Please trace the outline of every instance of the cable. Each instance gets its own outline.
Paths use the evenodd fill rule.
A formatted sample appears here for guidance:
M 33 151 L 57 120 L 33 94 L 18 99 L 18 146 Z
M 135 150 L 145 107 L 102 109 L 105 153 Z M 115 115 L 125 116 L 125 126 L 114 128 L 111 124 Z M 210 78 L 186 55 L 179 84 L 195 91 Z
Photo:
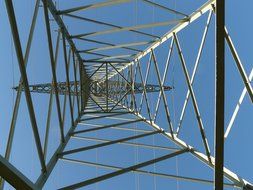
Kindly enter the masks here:
M 98 163 L 98 148 L 96 148 L 96 153 L 95 151 L 96 157 L 96 163 Z M 98 166 L 96 166 L 96 177 L 98 177 Z M 95 135 L 97 139 L 98 137 L 98 133 L 96 130 Z M 95 188 L 97 190 L 98 190 L 98 183 L 96 183 Z
M 138 190 L 140 189 L 140 179 L 139 174 L 135 172 L 135 176 L 136 188 L 135 186 L 136 190 Z M 139 160 L 139 146 L 137 146 L 139 145 L 135 146 L 135 164 L 138 164 Z M 138 140 L 136 139 L 135 138 L 135 143 L 138 144 Z M 137 129 L 137 125 L 135 122 L 134 126 L 135 124 L 135 128 L 136 130 Z M 134 135 L 137 135 L 137 131 L 135 130 L 134 133 Z
M 157 180 L 155 174 L 153 177 L 154 186 L 154 190 L 157 190 Z M 156 156 L 156 151 L 153 147 L 153 157 L 155 160 Z M 156 173 L 156 165 L 154 162 L 153 167 L 153 172 Z M 153 140 L 153 144 L 152 142 L 153 146 L 155 146 L 155 135 L 152 136 Z
M 138 0 L 135 0 L 134 3 L 134 12 L 133 16 L 134 14 L 133 23 L 134 21 L 133 25 L 137 25 L 138 20 L 137 15 L 138 17 Z M 138 190 L 140 189 L 140 178 L 139 174 L 135 172 L 135 189 Z M 134 150 L 135 154 L 135 164 L 138 164 L 139 160 L 139 146 L 137 146 L 139 145 L 135 146 Z M 137 135 L 137 130 L 136 132 L 137 126 L 136 122 L 134 125 L 135 131 L 134 130 L 134 135 Z M 135 139 L 135 143 L 138 144 L 138 139 Z M 133 37 L 135 42 L 136 39 L 136 34 Z
M 175 73 L 174 74 L 175 70 L 175 61 L 173 62 L 172 77 L 172 88 L 173 86 L 172 93 L 172 100 L 173 108 L 174 126 L 176 126 L 176 118 L 175 103 L 175 77 L 174 79 Z M 176 158 L 176 175 L 179 175 L 178 157 L 177 155 Z M 179 190 L 179 181 L 180 180 L 176 179 L 176 184 L 177 190 Z M 176 10 L 176 5 L 177 7 L 176 0 L 174 2 L 174 10 Z M 177 19 L 177 15 L 175 13 L 174 17 L 176 17 L 173 19 Z
M 11 43 L 11 56 L 12 70 L 12 86 L 13 88 L 15 84 L 15 80 L 14 67 L 14 53 L 13 40 L 12 36 L 10 36 L 11 40 L 10 39 Z M 12 113 L 14 110 L 14 95 L 15 91 L 16 90 L 12 89 Z
M 152 9 L 152 21 L 154 24 L 155 20 L 155 8 L 153 4 Z M 151 110 L 155 107 L 155 101 L 153 101 L 154 97 L 153 98 L 153 93 L 149 93 L 151 94 L 151 103 L 152 101 L 151 107 L 152 105 Z M 157 180 L 155 175 L 153 177 L 154 186 L 154 190 L 158 189 L 157 188 Z M 156 152 L 154 148 L 153 149 L 153 157 L 155 160 L 156 156 Z M 156 163 L 154 163 L 153 166 L 153 172 L 155 173 L 156 171 Z M 153 143 L 152 143 L 154 147 L 155 145 L 155 137 L 154 135 L 152 137 Z M 154 35 L 154 27 L 152 27 L 152 35 Z M 153 69 L 153 73 L 154 75 L 152 76 L 156 76 L 155 75 L 154 71 L 155 72 Z

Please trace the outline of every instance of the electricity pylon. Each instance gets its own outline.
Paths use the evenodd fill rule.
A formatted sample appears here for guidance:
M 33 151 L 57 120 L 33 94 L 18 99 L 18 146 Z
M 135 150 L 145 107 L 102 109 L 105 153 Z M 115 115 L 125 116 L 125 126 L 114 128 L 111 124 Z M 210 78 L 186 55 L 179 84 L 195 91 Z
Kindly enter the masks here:
M 80 188 L 131 172 L 140 174 L 214 185 L 216 190 L 221 190 L 224 186 L 248 190 L 253 189 L 253 185 L 224 166 L 224 139 L 228 136 L 239 109 L 237 106 L 227 130 L 224 134 L 224 74 L 225 70 L 224 63 L 224 47 L 227 42 L 245 87 L 238 104 L 240 105 L 247 93 L 253 103 L 253 92 L 251 84 L 253 72 L 248 77 L 227 29 L 224 23 L 224 0 L 210 0 L 188 15 L 151 1 L 141 0 L 145 3 L 163 9 L 180 17 L 178 20 L 133 26 L 129 27 L 123 27 L 104 22 L 75 15 L 71 13 L 92 9 L 112 6 L 128 2 L 123 0 L 107 1 L 62 10 L 58 10 L 52 0 L 36 0 L 30 32 L 25 54 L 23 54 L 16 14 L 11 0 L 5 0 L 8 16 L 21 76 L 19 85 L 13 88 L 17 91 L 15 105 L 5 155 L 0 157 L 1 188 L 4 188 L 4 180 L 17 189 L 42 189 L 50 177 L 58 162 L 62 161 L 108 169 L 112 172 L 64 186 L 60 189 L 75 189 Z M 211 152 L 208 139 L 193 86 L 195 76 L 200 60 L 212 16 L 216 16 L 216 107 L 216 139 L 215 157 Z M 36 182 L 32 181 L 10 163 L 10 158 L 17 116 L 22 92 L 25 95 L 38 156 L 40 163 L 41 172 Z M 163 150 L 168 151 L 164 155 L 126 167 L 122 166 L 117 166 L 75 159 L 67 156 L 103 147 L 108 147 L 115 144 Z M 52 76 L 52 82 L 32 85 L 28 79 L 26 69 L 38 13 L 41 1 L 43 5 L 43 13 L 45 21 L 46 31 Z M 214 170 L 215 180 L 209 180 L 198 178 L 166 174 L 158 171 L 153 172 L 142 169 L 142 168 L 185 154 L 190 154 L 197 159 Z M 182 76 L 187 86 L 187 91 L 178 126 L 174 126 L 167 95 L 175 86 L 165 86 L 171 59 L 172 51 L 176 52 L 182 68 Z M 205 14 L 208 14 L 192 75 L 190 76 L 178 33 Z M 187 104 L 191 100 L 203 151 L 199 150 L 180 138 L 182 131 L 182 124 Z M 38 93 L 49 94 L 48 116 L 43 146 L 36 120 L 32 97 L 32 93 Z M 123 44 L 114 44 L 88 39 L 89 36 L 98 36 L 104 34 L 111 34 L 122 31 L 126 31 L 140 35 L 152 37 L 152 41 Z M 112 27 L 113 29 L 89 33 L 70 34 L 62 16 Z M 59 128 L 60 141 L 52 156 L 48 158 L 48 145 L 53 99 L 55 99 Z M 89 132 L 94 133 L 98 131 L 116 129 L 120 131 L 132 131 L 141 133 L 136 135 L 112 140 L 81 136 Z M 174 143 L 176 147 L 138 143 L 129 141 L 155 135 L 159 135 Z M 60 83 L 57 79 L 57 65 L 61 40 L 62 40 L 63 54 L 66 81 Z M 162 36 L 158 36 L 141 31 L 140 29 L 171 25 L 174 27 Z M 170 39 L 168 58 L 165 62 L 158 62 L 157 48 Z M 66 149 L 72 139 L 98 142 L 97 144 Z M 97 52 L 108 50 L 119 49 L 119 48 L 135 52 L 135 54 L 119 55 L 105 55 Z M 98 44 L 102 44 L 106 46 L 83 50 L 77 48 L 76 40 Z M 55 51 L 53 45 L 51 23 L 51 15 L 58 27 L 58 32 Z M 64 126 L 66 105 L 69 101 L 71 124 L 67 130 Z M 102 118 L 114 119 L 120 122 L 113 124 L 97 124 L 96 122 Z M 146 129 L 141 128 L 121 127 L 134 123 L 144 123 L 150 127 Z M 156 94 L 155 106 L 152 111 L 150 94 Z M 91 54 L 99 57 L 89 59 L 84 59 L 80 54 Z M 164 114 L 162 126 L 158 125 L 158 116 Z M 133 47 L 145 44 L 149 46 L 145 49 L 140 50 Z M 62 108 L 60 96 L 64 96 L 64 103 Z M 148 62 L 142 60 L 145 56 L 149 56 Z M 223 177 L 227 178 L 230 183 L 224 183 Z M 150 74 L 151 66 L 155 74 Z M 149 83 L 149 79 L 158 83 Z M 162 74 L 161 65 L 165 66 Z M 74 71 L 71 79 L 70 70 Z M 146 69 L 142 68 L 144 61 Z M 89 126 L 83 129 L 81 125 Z M 94 120 L 95 123 L 87 123 Z

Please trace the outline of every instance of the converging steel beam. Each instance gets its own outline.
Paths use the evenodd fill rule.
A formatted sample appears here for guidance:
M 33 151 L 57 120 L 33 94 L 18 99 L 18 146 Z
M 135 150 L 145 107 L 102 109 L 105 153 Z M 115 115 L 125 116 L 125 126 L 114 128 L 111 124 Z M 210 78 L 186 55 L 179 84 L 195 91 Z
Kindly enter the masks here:
M 62 32 L 65 36 L 72 50 L 75 54 L 78 60 L 79 72 L 80 79 L 79 80 L 81 84 L 83 84 L 84 77 L 85 79 L 86 77 L 86 71 L 84 67 L 82 65 L 82 59 L 80 55 L 77 51 L 77 49 L 72 39 L 71 38 L 69 33 L 61 17 L 57 14 L 57 10 L 53 1 L 51 0 L 42 0 L 43 3 L 47 3 L 49 11 L 50 11 L 54 19 L 58 25 Z M 82 91 L 81 89 L 81 110 L 82 109 L 85 107 L 86 95 Z M 82 89 L 86 88 L 82 85 L 79 85 L 82 87 L 80 88 Z
M 112 129 L 127 131 L 138 132 L 145 133 L 152 132 L 151 130 L 135 129 L 134 128 L 122 127 L 113 126 L 109 128 Z M 103 125 L 94 124 L 86 123 L 78 123 L 81 125 L 93 127 L 102 127 Z M 75 137 L 77 137 L 77 135 L 72 136 Z
M 10 127 L 9 132 L 6 149 L 5 154 L 5 159 L 9 160 L 11 153 L 15 130 L 16 124 L 19 108 L 21 97 L 22 92 L 21 89 L 22 79 L 22 75 L 19 80 L 19 85 L 13 110 L 11 123 Z M 30 53 L 31 45 L 33 40 L 34 30 L 36 25 L 39 8 L 40 0 L 36 0 L 35 6 L 34 10 L 31 24 L 29 34 L 25 52 L 24 63 L 25 67 L 27 66 L 28 60 Z M 0 190 L 2 190 L 4 186 L 4 183 L 2 179 L 0 177 Z
M 64 138 L 64 141 L 61 143 L 59 145 L 56 150 L 47 164 L 47 172 L 45 173 L 41 173 L 37 180 L 36 181 L 36 186 L 40 189 L 44 188 L 43 187 L 50 175 L 58 161 L 59 157 L 58 155 L 63 151 L 67 144 L 70 139 L 71 135 L 71 134 L 75 129 L 81 117 L 81 115 L 79 115 L 77 119 L 75 121 L 74 125 L 70 127 L 70 128 Z
M 106 125 L 99 127 L 91 128 L 83 130 L 76 131 L 70 134 L 73 135 L 78 134 L 83 133 L 81 134 L 85 133 L 99 130 L 110 128 L 114 127 L 119 126 L 125 125 L 138 122 L 142 121 L 142 119 L 136 119 L 136 120 L 124 122 L 113 124 Z
M 46 126 L 46 130 L 44 144 L 44 150 L 43 148 L 44 156 L 45 160 L 46 160 L 48 144 L 48 142 L 50 127 L 51 119 L 53 103 L 53 87 L 50 92 L 50 95 L 48 108 L 47 117 Z M 58 56 L 59 46 L 61 34 L 60 30 L 58 30 L 58 33 L 56 45 L 55 55 L 54 57 L 55 65 L 57 68 L 57 64 Z M 52 78 L 52 82 L 53 84 L 53 80 Z
M 77 51 L 80 53 L 87 53 L 91 52 L 102 51 L 116 49 L 124 47 L 128 47 L 137 46 L 146 45 L 152 43 L 152 41 L 148 42 L 150 41 L 146 41 L 142 42 L 135 42 L 122 44 L 118 44 L 113 46 L 107 46 L 96 48 L 95 48 L 84 50 Z
M 238 69 L 240 73 L 243 80 L 244 84 L 246 88 L 252 103 L 253 103 L 253 92 L 251 84 L 249 78 L 248 78 L 245 70 L 242 64 L 239 56 L 235 48 L 231 38 L 229 35 L 228 31 L 227 30 L 225 26 L 225 38 L 227 43 L 229 47 L 233 57 L 236 63 Z
M 36 186 L 34 185 L 32 181 L 31 181 L 25 176 L 16 168 L 11 164 L 4 158 L 0 155 L 0 176 L 16 189 L 34 190 L 40 189 Z
M 225 0 L 217 0 L 216 3 L 216 95 L 215 118 L 215 190 L 223 190 L 223 182 L 224 148 L 224 133 L 225 111 L 225 29 L 224 31 L 225 23 Z
M 148 166 L 155 163 L 163 161 L 176 156 L 180 155 L 189 151 L 189 149 L 184 149 L 182 150 L 176 151 L 174 152 L 160 157 L 147 161 L 119 170 L 116 171 L 111 173 L 102 175 L 98 177 L 71 185 L 63 188 L 60 188 L 60 190 L 66 190 L 75 189 L 89 185 L 100 181 L 104 181 L 104 180 L 124 174 L 143 167 Z
M 111 141 L 102 143 L 80 148 L 70 150 L 62 152 L 61 154 L 60 152 L 60 156 L 69 155 L 67 154 L 72 154 L 85 151 L 93 149 L 102 147 L 110 145 L 117 144 L 117 143 L 131 140 L 139 138 L 147 137 L 148 136 L 153 135 L 164 132 L 162 131 L 153 131 L 151 132 L 142 134 L 134 136 L 124 138 Z
M 77 40 L 80 40 L 89 42 L 97 44 L 105 45 L 110 46 L 114 46 L 117 44 L 107 43 L 109 42 L 104 42 L 96 40 L 84 38 L 77 38 Z M 133 50 L 133 51 L 142 52 L 141 50 L 136 49 L 128 47 L 122 47 L 122 49 Z M 159 38 L 158 35 L 157 38 Z
M 138 53 L 132 62 L 129 63 L 122 67 L 119 71 L 126 69 L 126 68 L 132 64 L 136 63 L 135 62 L 148 54 L 153 50 L 172 37 L 173 37 L 173 33 L 176 33 L 182 30 L 190 24 L 192 23 L 207 12 L 208 11 L 212 9 L 214 4 L 216 0 L 210 0 L 207 2 L 187 17 L 187 21 L 178 23 L 177 25 L 170 30 L 164 35 L 158 39 L 142 52 Z M 115 73 L 111 75 L 110 78 L 114 76 L 117 73 Z
M 192 86 L 195 78 L 195 77 L 200 61 L 202 55 L 203 49 L 206 39 L 209 28 L 210 23 L 212 16 L 212 10 L 210 10 L 209 13 L 206 24 L 202 37 L 200 45 L 197 56 L 194 66 L 192 74 L 190 81 L 190 82 Z M 189 101 L 190 93 L 189 89 L 188 88 L 187 93 L 184 103 L 181 113 L 178 126 L 176 132 L 177 135 L 179 135 L 179 133 L 182 127 L 182 123 L 184 118 L 185 112 L 187 106 Z
M 224 137 L 226 139 L 228 136 L 230 132 L 236 117 L 239 111 L 240 107 L 240 105 L 241 105 L 243 101 L 245 96 L 246 96 L 247 91 L 246 87 L 244 87 L 241 94 L 237 104 L 231 118 L 226 130 Z M 252 69 L 249 76 L 249 81 L 252 81 L 253 79 L 253 67 Z
M 125 58 L 133 57 L 136 55 L 134 54 L 127 54 L 125 55 L 118 55 L 105 57 L 97 58 L 88 60 L 88 61 L 92 60 L 93 61 L 99 61 L 112 60 L 116 59 Z M 127 61 L 129 60 L 124 60 Z
M 49 52 L 51 65 L 51 69 L 53 77 L 53 84 L 55 92 L 55 96 L 57 109 L 58 118 L 60 131 L 61 141 L 64 142 L 64 133 L 63 124 L 62 120 L 60 103 L 59 96 L 57 88 L 57 81 L 56 70 L 56 66 L 53 53 L 52 39 L 51 34 L 51 30 L 49 18 L 48 9 L 48 1 L 46 0 L 44 2 L 43 0 L 44 6 L 43 5 L 44 10 L 44 14 L 46 25 L 47 38 L 48 42 Z
M 163 131 L 165 132 L 161 133 L 162 135 L 176 144 L 183 148 L 187 148 L 191 149 L 188 151 L 195 157 L 207 165 L 212 168 L 215 168 L 215 158 L 211 156 L 212 163 L 211 161 L 210 163 L 208 157 L 204 154 L 200 152 L 196 149 L 182 140 L 176 136 L 172 137 L 170 133 L 170 132 Z M 235 184 L 235 186 L 246 189 L 251 187 L 253 185 L 228 169 L 224 167 L 223 169 L 224 171 L 223 175 L 229 180 Z M 144 122 L 148 124 L 154 129 L 158 130 L 162 130 L 162 128 L 153 122 L 151 122 L 147 119 L 138 113 L 133 113 L 133 112 L 131 113 L 144 121 Z M 130 109 L 123 105 L 120 105 L 127 110 L 131 111 Z
M 29 85 L 25 66 L 20 39 L 14 11 L 13 5 L 11 0 L 5 0 L 6 7 L 8 14 L 10 24 L 14 43 L 20 71 L 24 88 L 25 90 L 25 95 L 29 113 L 30 117 L 31 124 L 37 149 L 38 154 L 42 170 L 42 172 L 46 172 L 46 167 L 44 158 L 43 151 L 40 138 L 37 124 L 31 96 L 29 89 Z
M 168 70 L 170 63 L 171 57 L 173 50 L 174 43 L 174 39 L 172 37 L 171 43 L 169 49 L 169 51 L 165 67 L 163 77 L 162 79 L 162 83 L 160 84 L 164 85 L 168 72 Z M 160 104 L 162 93 L 162 92 L 160 89 L 156 105 L 155 112 L 153 116 L 153 121 L 155 122 L 157 117 L 158 111 Z
M 191 83 L 188 71 L 180 45 L 178 38 L 176 34 L 174 34 L 174 38 L 176 43 L 176 45 L 182 66 L 185 77 L 186 82 L 188 87 L 193 105 L 194 111 L 196 116 L 202 139 L 203 143 L 205 148 L 206 154 L 207 155 L 210 162 L 211 162 L 210 154 L 210 150 L 207 138 L 205 132 L 203 123 L 201 118 L 200 113 L 198 106 L 198 105 L 194 91 L 192 86 Z
M 174 148 L 162 146 L 158 146 L 145 144 L 139 143 L 124 142 L 120 142 L 117 144 L 120 144 L 125 145 L 138 147 L 152 149 L 165 150 L 169 151 L 174 150 L 179 150 L 178 148 Z M 111 140 L 96 138 L 89 137 L 77 136 L 72 136 L 72 138 L 80 140 L 90 141 L 103 142 L 110 142 Z M 132 130 L 136 132 L 138 131 L 135 131 L 135 129 Z
M 78 38 L 91 36 L 95 36 L 105 34 L 109 34 L 118 32 L 134 30 L 138 29 L 153 28 L 153 27 L 166 26 L 175 24 L 180 23 L 188 22 L 188 19 L 178 19 L 174 20 L 171 20 L 163 22 L 159 22 L 148 24 L 139 25 L 127 27 L 119 28 L 108 30 L 101 31 L 97 32 L 84 33 L 84 34 L 73 35 L 72 38 Z
M 117 25 L 101 21 L 95 20 L 92 19 L 79 16 L 75 15 L 67 14 L 65 15 L 76 19 L 78 19 L 83 21 L 95 23 L 101 25 L 112 27 L 116 29 L 123 29 L 124 27 Z M 147 32 L 142 32 L 137 30 L 131 29 L 132 30 L 128 30 L 131 32 L 146 36 L 159 39 L 159 36 L 153 34 L 145 33 Z M 87 40 L 85 41 L 89 40 L 91 42 L 95 42 L 95 40 L 91 40 L 82 38 L 77 38 L 81 40 Z M 99 42 L 102 43 L 104 42 Z M 128 49 L 130 49 L 129 47 Z
M 170 174 L 160 173 L 149 171 L 137 169 L 130 171 L 139 174 L 147 175 L 152 176 L 162 177 L 162 178 L 179 180 L 184 181 L 194 182 L 199 183 L 210 185 L 213 185 L 214 181 L 210 180 L 197 178 L 174 175 Z M 81 165 L 91 166 L 105 169 L 114 170 L 121 170 L 125 168 L 121 167 L 104 164 L 96 163 L 92 162 L 84 161 L 68 158 L 60 158 L 60 160 L 71 163 L 73 163 Z M 234 184 L 228 183 L 224 183 L 224 186 L 237 188 L 241 188 Z
M 108 1 L 97 3 L 96 3 L 88 5 L 81 6 L 69 9 L 63 10 L 61 10 L 57 12 L 59 15 L 64 14 L 80 11 L 88 10 L 93 9 L 104 7 L 110 6 L 123 3 L 131 2 L 133 0 L 106 0 Z
M 71 121 L 73 127 L 74 124 L 74 116 L 72 104 L 71 93 L 70 95 L 71 90 L 70 85 L 69 68 L 70 60 L 68 60 L 67 59 L 67 54 L 66 41 L 64 33 L 62 36 L 63 37 L 62 42 L 63 40 L 63 49 L 64 57 L 65 67 L 66 77 L 67 89 L 68 93 L 69 105 L 70 109 Z M 69 51 L 69 59 L 70 59 L 71 53 L 71 51 Z M 77 95 L 78 97 L 78 94 Z
M 169 129 L 173 138 L 174 135 L 173 127 L 172 123 L 170 113 L 168 106 L 167 98 L 166 97 L 162 84 L 160 73 L 157 61 L 155 55 L 154 51 L 152 49 L 151 54 L 155 67 L 155 69 L 159 85 L 160 85 L 161 93 L 163 99 L 164 107 L 166 114 L 167 121 L 169 125 Z

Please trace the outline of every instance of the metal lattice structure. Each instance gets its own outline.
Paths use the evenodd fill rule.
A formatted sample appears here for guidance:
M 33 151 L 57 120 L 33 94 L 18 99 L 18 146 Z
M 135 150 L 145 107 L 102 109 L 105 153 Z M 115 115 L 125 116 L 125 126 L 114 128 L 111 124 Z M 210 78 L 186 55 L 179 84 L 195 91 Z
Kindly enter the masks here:
M 109 0 L 88 4 L 81 1 L 83 5 L 59 9 L 52 0 L 36 0 L 29 36 L 25 52 L 22 48 L 16 14 L 11 0 L 5 0 L 5 3 L 13 39 L 21 76 L 18 86 L 12 87 L 16 92 L 16 98 L 14 106 L 5 155 L 0 157 L 1 189 L 5 187 L 6 182 L 17 189 L 42 189 L 52 174 L 58 163 L 84 165 L 109 170 L 109 172 L 87 179 L 63 186 L 59 189 L 78 189 L 128 173 L 201 183 L 213 186 L 217 190 L 226 188 L 248 190 L 253 189 L 253 185 L 248 181 L 224 166 L 224 141 L 229 134 L 242 102 L 247 95 L 253 103 L 253 93 L 252 86 L 253 70 L 247 75 L 228 30 L 225 25 L 224 0 L 209 0 L 191 13 L 187 14 L 149 0 L 140 0 L 144 5 L 158 8 L 178 17 L 162 22 L 155 22 L 123 27 L 115 24 L 83 16 L 82 12 L 95 10 L 130 3 L 132 0 Z M 214 107 L 216 108 L 215 120 L 215 154 L 210 149 L 210 140 L 206 133 L 205 121 L 203 120 L 196 95 L 197 91 L 193 86 L 204 48 L 211 21 L 215 16 L 216 41 L 215 45 L 216 55 L 216 99 Z M 15 130 L 22 93 L 25 96 L 41 171 L 35 182 L 28 178 L 10 162 Z M 44 17 L 52 81 L 31 84 L 28 78 L 26 69 L 40 6 Z M 106 164 L 95 161 L 85 161 L 81 155 L 79 159 L 72 155 L 111 146 L 117 144 L 123 147 L 134 147 L 165 151 L 165 153 L 148 160 L 142 161 L 129 166 L 116 166 L 112 163 Z M 186 154 L 190 154 L 203 165 L 209 166 L 215 174 L 214 180 L 210 180 L 192 177 L 164 173 L 159 171 L 151 171 L 143 168 Z M 235 62 L 244 86 L 239 101 L 227 128 L 225 128 L 224 118 L 225 90 L 225 44 L 227 44 Z M 177 126 L 173 121 L 172 104 L 168 101 L 171 91 L 178 87 L 166 82 L 172 76 L 168 75 L 173 53 L 178 57 L 182 71 L 180 76 L 185 82 L 187 90 Z M 199 46 L 191 76 L 188 67 L 188 63 L 181 45 L 182 41 L 179 34 L 202 17 L 206 18 Z M 186 116 L 189 101 L 192 105 L 192 114 L 196 123 L 201 150 L 179 136 L 183 131 L 183 121 Z M 36 93 L 44 94 L 49 97 L 47 120 L 44 135 L 40 134 L 35 115 L 34 103 L 32 97 Z M 149 38 L 149 40 L 114 44 L 92 38 L 97 36 L 108 35 L 113 38 L 122 32 L 131 33 Z M 54 104 L 56 107 L 59 142 L 51 155 L 48 155 L 50 132 L 50 123 Z M 71 33 L 71 29 L 76 26 L 66 19 L 92 24 L 110 28 L 93 32 L 78 31 L 80 33 Z M 94 137 L 85 134 L 94 134 L 98 131 L 109 131 L 111 130 L 134 132 L 134 135 L 120 136 L 110 139 Z M 155 135 L 170 142 L 175 146 L 169 146 L 143 143 L 136 140 L 154 136 Z M 169 26 L 169 30 L 159 35 L 147 32 L 143 29 L 160 27 Z M 76 146 L 68 147 L 69 143 L 74 140 L 97 142 L 86 146 Z M 58 79 L 57 71 L 58 67 L 64 67 L 66 80 Z M 168 52 L 165 60 L 159 60 L 159 51 Z M 80 48 L 80 44 L 92 43 L 94 47 Z M 55 37 L 51 24 L 57 27 L 57 37 Z M 70 120 L 70 125 L 67 129 L 65 121 L 68 116 Z M 144 127 L 131 127 L 137 123 Z M 127 54 L 117 54 L 119 49 Z M 115 54 L 105 54 L 106 51 L 115 52 Z M 109 123 L 115 119 L 118 123 Z M 188 138 L 195 138 L 190 133 Z M 62 46 L 62 56 L 59 52 Z M 70 111 L 66 113 L 67 105 Z M 166 42 L 170 45 L 163 46 Z M 227 182 L 222 178 L 226 178 Z

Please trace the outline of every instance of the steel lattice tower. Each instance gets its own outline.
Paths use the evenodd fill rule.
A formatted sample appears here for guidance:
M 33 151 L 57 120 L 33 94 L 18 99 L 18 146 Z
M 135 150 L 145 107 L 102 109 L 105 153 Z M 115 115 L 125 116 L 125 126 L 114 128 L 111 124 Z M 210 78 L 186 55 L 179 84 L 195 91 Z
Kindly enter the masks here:
M 125 27 L 92 18 L 85 17 L 78 13 L 97 10 L 129 3 L 132 0 L 106 0 L 77 6 L 59 9 L 52 0 L 35 0 L 35 6 L 27 44 L 24 51 L 17 17 L 12 0 L 5 0 L 5 4 L 21 77 L 18 85 L 11 87 L 17 93 L 5 153 L 0 159 L 1 188 L 4 189 L 6 182 L 17 189 L 42 189 L 50 178 L 59 163 L 94 167 L 98 170 L 106 169 L 107 171 L 88 179 L 84 179 L 63 186 L 59 189 L 77 189 L 118 177 L 128 173 L 180 180 L 203 184 L 218 190 L 225 188 L 249 190 L 253 189 L 253 185 L 240 176 L 224 166 L 224 141 L 229 134 L 244 97 L 249 98 L 253 103 L 253 92 L 252 87 L 253 69 L 248 76 L 234 44 L 228 30 L 225 25 L 225 0 L 209 0 L 190 14 L 186 14 L 163 5 L 158 2 L 147 0 L 138 0 L 144 4 L 167 12 L 178 17 L 164 22 L 154 22 Z M 215 113 L 213 120 L 215 121 L 215 132 L 214 136 L 215 148 L 213 152 L 210 148 L 210 139 L 206 133 L 205 121 L 202 117 L 197 95 L 198 91 L 194 86 L 195 77 L 200 63 L 211 22 L 215 17 L 215 44 L 215 99 L 214 103 Z M 15 154 L 12 150 L 15 130 L 22 94 L 24 94 L 27 106 L 36 149 L 40 165 L 40 174 L 35 182 L 30 179 L 11 163 L 10 158 L 11 154 Z M 29 57 L 39 11 L 43 16 L 48 50 L 50 61 L 51 81 L 44 83 L 33 83 L 29 80 L 26 68 Z M 93 157 L 92 161 L 86 161 L 84 156 L 74 156 L 88 151 L 111 147 L 118 143 L 122 150 L 128 151 L 126 147 L 135 147 L 163 151 L 152 158 L 132 164 L 117 166 L 112 163 L 101 163 Z M 214 174 L 214 180 L 170 174 L 158 170 L 152 171 L 146 167 L 187 154 L 191 156 L 202 164 L 210 167 Z M 225 126 L 225 48 L 226 44 L 233 58 L 244 86 L 240 99 L 227 128 Z M 173 54 L 177 55 L 182 72 L 180 76 L 185 83 L 187 89 L 178 124 L 175 127 L 175 117 L 172 113 L 172 105 L 169 99 L 170 94 L 177 86 L 167 84 L 166 80 L 172 76 L 168 74 Z M 207 18 L 202 31 L 201 39 L 197 53 L 191 56 L 196 57 L 191 76 L 180 35 L 191 25 L 203 17 Z M 188 103 L 192 105 L 191 113 L 196 124 L 197 136 L 189 134 L 189 138 L 199 138 L 201 150 L 182 138 L 183 127 L 183 121 L 187 114 Z M 46 126 L 42 135 L 37 120 L 39 116 L 35 114 L 35 104 L 32 97 L 37 94 L 39 96 L 44 95 L 49 97 Z M 115 44 L 91 38 L 97 36 L 108 35 L 112 38 L 119 32 L 133 33 L 137 35 L 152 38 L 148 41 L 139 41 Z M 79 22 L 86 22 L 106 27 L 106 29 L 86 33 L 80 32 L 76 34 L 71 32 L 73 25 L 67 23 L 66 19 L 72 19 Z M 54 111 L 57 118 L 59 142 L 53 152 L 49 155 L 50 123 Z M 140 140 L 155 136 L 164 139 L 175 146 L 170 146 L 152 143 L 142 143 Z M 170 26 L 169 30 L 161 35 L 148 33 L 143 29 Z M 131 53 L 107 55 L 102 52 L 108 51 L 113 52 L 119 49 Z M 69 144 L 76 140 L 94 143 L 83 146 Z M 96 48 L 80 48 L 79 43 L 85 44 L 90 42 Z M 111 139 L 96 137 L 97 132 L 111 135 Z M 122 135 L 114 136 L 112 130 L 117 130 L 120 134 L 124 132 L 133 132 L 126 136 Z M 159 51 L 167 52 L 166 60 L 161 61 Z M 57 71 L 60 67 L 64 68 L 64 81 Z M 66 119 L 70 117 L 70 122 L 67 128 Z M 111 154 L 112 161 L 117 154 Z

